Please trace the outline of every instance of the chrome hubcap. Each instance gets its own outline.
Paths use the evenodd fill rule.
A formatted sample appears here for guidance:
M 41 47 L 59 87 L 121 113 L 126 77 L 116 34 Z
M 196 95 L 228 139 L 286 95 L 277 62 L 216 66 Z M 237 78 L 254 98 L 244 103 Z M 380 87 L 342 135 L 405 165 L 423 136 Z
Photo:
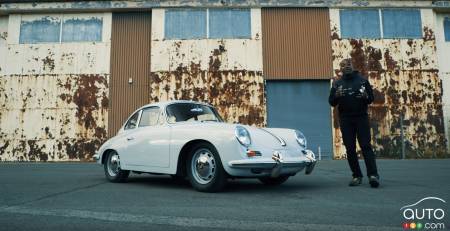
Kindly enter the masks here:
M 115 176 L 119 173 L 120 167 L 120 162 L 119 155 L 116 153 L 115 153 L 111 155 L 107 163 L 107 166 L 108 172 L 110 176 Z
M 201 149 L 197 151 L 196 151 L 192 159 L 191 166 L 191 168 L 192 174 L 197 182 L 201 184 L 206 184 L 212 181 L 212 178 L 213 180 L 216 169 L 216 163 L 213 154 L 207 149 Z

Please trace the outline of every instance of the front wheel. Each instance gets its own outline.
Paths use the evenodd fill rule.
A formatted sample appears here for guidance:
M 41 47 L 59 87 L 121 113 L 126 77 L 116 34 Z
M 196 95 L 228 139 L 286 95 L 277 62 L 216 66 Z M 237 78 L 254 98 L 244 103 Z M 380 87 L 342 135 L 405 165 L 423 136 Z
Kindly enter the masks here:
M 211 144 L 201 143 L 194 146 L 191 150 L 192 150 L 186 164 L 187 166 L 189 180 L 194 188 L 199 191 L 206 192 L 216 192 L 222 190 L 225 185 L 227 181 L 227 177 L 226 173 L 223 168 L 222 163 L 219 156 L 217 151 Z
M 258 179 L 264 184 L 267 185 L 280 185 L 286 181 L 288 180 L 289 176 L 280 176 L 278 177 L 274 178 L 268 177 L 264 177 Z
M 131 172 L 127 170 L 122 170 L 120 166 L 120 159 L 118 153 L 114 151 L 110 151 L 107 155 L 106 160 L 104 166 L 105 175 L 108 180 L 115 183 L 127 181 L 126 180 Z

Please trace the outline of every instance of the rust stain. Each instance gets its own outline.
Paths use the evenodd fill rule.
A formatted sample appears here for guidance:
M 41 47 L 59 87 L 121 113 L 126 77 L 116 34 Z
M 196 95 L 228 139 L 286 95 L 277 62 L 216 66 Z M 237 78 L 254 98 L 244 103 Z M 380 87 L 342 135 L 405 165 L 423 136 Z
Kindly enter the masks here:
M 28 160 L 33 161 L 47 161 L 48 159 L 48 154 L 44 149 L 46 148 L 45 144 L 43 145 L 38 145 L 36 140 L 27 140 L 28 146 L 29 146 L 29 150 L 27 154 Z
M 364 76 L 368 77 L 374 89 L 374 102 L 369 109 L 371 120 L 372 141 L 374 149 L 379 157 L 396 158 L 401 158 L 400 118 L 403 117 L 406 145 L 406 154 L 408 158 L 445 157 L 445 138 L 443 120 L 442 97 L 442 84 L 438 75 L 439 71 L 433 66 L 437 59 L 434 34 L 432 30 L 424 27 L 424 39 L 411 39 L 407 40 L 393 39 L 387 42 L 376 39 L 340 39 L 332 36 L 334 79 L 339 78 L 339 63 L 342 59 L 350 57 L 355 68 L 359 70 Z M 333 126 L 335 158 L 345 158 L 345 149 L 343 145 L 338 121 L 337 110 L 333 110 Z
M 49 54 L 49 55 L 42 59 L 41 59 L 43 63 L 43 67 L 44 71 L 53 71 L 55 67 L 55 60 L 53 58 L 53 54 Z
M 199 62 L 192 62 L 188 65 L 178 64 L 174 71 L 163 71 L 153 72 L 150 74 L 151 96 L 150 102 L 158 102 L 164 100 L 176 100 L 180 99 L 207 102 L 211 104 L 217 108 L 221 116 L 228 122 L 235 122 L 252 125 L 263 126 L 266 124 L 266 113 L 264 91 L 264 83 L 261 71 L 240 70 L 236 69 L 230 70 L 225 70 L 222 68 L 224 57 L 227 52 L 224 42 L 219 42 L 217 48 L 212 49 L 209 58 L 207 70 L 202 70 Z M 174 46 L 181 46 L 177 41 Z M 176 54 L 181 57 L 182 53 Z
M 426 26 L 423 28 L 424 34 L 423 40 L 426 41 L 428 41 L 435 40 L 435 36 L 433 30 L 430 28 Z
M 339 33 L 338 35 L 338 30 L 336 26 L 333 26 L 331 30 L 331 40 L 340 40 Z
M 386 62 L 386 70 L 390 71 L 397 70 L 399 68 L 398 63 L 396 60 L 394 60 L 390 53 L 390 52 L 387 48 L 384 54 L 384 58 Z
M 90 160 L 95 151 L 106 139 L 106 114 L 108 107 L 108 76 L 95 74 L 77 75 L 66 75 L 49 74 L 45 75 L 13 75 L 2 78 L 0 86 L 0 96 L 1 104 L 8 108 L 12 105 L 21 105 L 16 109 L 9 109 L 5 112 L 17 110 L 18 118 L 15 113 L 4 115 L 5 110 L 0 110 L 0 121 L 3 125 L 6 121 L 15 120 L 19 122 L 16 129 L 10 131 L 0 130 L 0 154 L 1 160 L 16 161 L 48 161 L 71 160 Z M 35 124 L 32 131 L 27 124 L 31 122 Z M 8 85 L 20 87 L 16 88 L 4 89 Z M 2 92 L 11 95 L 11 97 L 4 97 Z M 56 95 L 57 99 L 51 98 Z M 21 93 L 15 95 L 16 91 Z M 54 95 L 55 91 L 59 93 Z

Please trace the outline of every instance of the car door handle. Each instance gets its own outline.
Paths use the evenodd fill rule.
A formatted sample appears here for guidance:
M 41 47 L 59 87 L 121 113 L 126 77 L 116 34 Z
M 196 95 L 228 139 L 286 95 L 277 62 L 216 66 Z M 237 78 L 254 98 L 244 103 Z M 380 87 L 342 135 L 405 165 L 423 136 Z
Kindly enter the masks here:
M 134 140 L 134 137 L 127 137 L 127 141 L 129 141 Z

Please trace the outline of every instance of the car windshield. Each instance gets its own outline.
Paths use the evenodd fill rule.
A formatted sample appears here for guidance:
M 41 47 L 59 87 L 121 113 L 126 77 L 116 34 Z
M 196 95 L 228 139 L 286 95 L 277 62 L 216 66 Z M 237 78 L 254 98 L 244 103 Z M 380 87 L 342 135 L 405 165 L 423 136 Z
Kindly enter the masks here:
M 166 109 L 167 111 L 168 122 L 170 123 L 190 121 L 212 121 L 221 122 L 223 121 L 213 107 L 208 106 L 199 104 L 189 103 L 178 103 L 174 104 L 168 105 Z

